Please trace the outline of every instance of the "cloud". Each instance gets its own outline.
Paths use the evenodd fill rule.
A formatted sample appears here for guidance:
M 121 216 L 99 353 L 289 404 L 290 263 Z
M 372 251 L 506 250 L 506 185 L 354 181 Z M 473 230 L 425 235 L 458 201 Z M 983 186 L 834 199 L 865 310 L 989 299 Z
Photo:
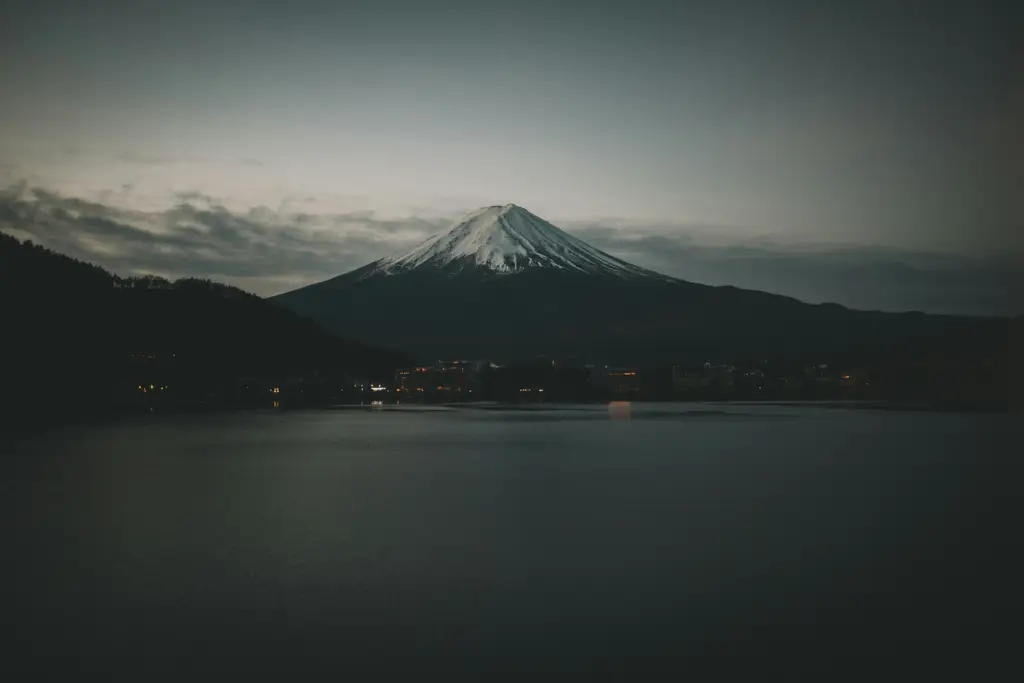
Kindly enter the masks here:
M 74 257 L 99 264 L 121 275 L 152 273 L 170 277 L 207 277 L 235 284 L 243 283 L 249 290 L 265 296 L 341 273 L 418 242 L 444 225 L 428 221 L 380 219 L 370 212 L 324 215 L 295 214 L 284 217 L 262 206 L 241 214 L 228 211 L 209 196 L 194 192 L 178 194 L 178 205 L 161 212 L 131 211 L 63 195 L 21 183 L 0 191 L 0 229 Z
M 136 152 L 125 152 L 118 155 L 118 160 L 126 163 L 150 166 L 160 166 L 179 163 L 187 163 L 191 161 L 199 161 L 182 157 L 154 155 Z
M 99 264 L 121 275 L 150 273 L 171 277 L 206 277 L 233 284 L 266 296 L 338 275 L 382 257 L 408 249 L 448 225 L 455 216 L 432 218 L 383 218 L 371 211 L 340 213 L 286 212 L 258 206 L 242 213 L 228 210 L 214 197 L 198 192 L 178 192 L 175 205 L 163 211 L 130 210 L 60 194 L 20 182 L 0 191 L 0 229 L 74 257 Z M 648 268 L 696 282 L 759 289 L 789 295 L 813 303 L 832 301 L 856 308 L 983 314 L 1020 314 L 1024 280 L 1020 259 L 1012 256 L 975 257 L 868 247 L 780 243 L 756 236 L 731 243 L 720 235 L 737 234 L 711 225 L 631 225 L 616 222 L 566 225 L 573 234 L 614 255 Z
M 263 161 L 250 157 L 244 157 L 236 159 L 218 159 L 201 156 L 185 155 L 168 155 L 152 154 L 135 151 L 121 152 L 116 158 L 120 161 L 126 163 L 147 166 L 165 166 L 183 164 L 207 164 L 234 165 L 256 167 L 263 166 Z
M 707 244 L 690 234 L 640 233 L 593 226 L 574 230 L 575 234 L 598 248 L 658 271 L 695 282 L 763 290 L 787 295 L 812 303 L 835 302 L 854 308 L 902 311 L 919 310 L 931 312 L 995 315 L 1020 314 L 1024 308 L 1024 263 L 1019 256 L 1001 255 L 982 257 L 875 247 L 777 243 L 763 237 L 734 244 Z M 704 235 L 708 232 L 699 228 L 696 234 Z

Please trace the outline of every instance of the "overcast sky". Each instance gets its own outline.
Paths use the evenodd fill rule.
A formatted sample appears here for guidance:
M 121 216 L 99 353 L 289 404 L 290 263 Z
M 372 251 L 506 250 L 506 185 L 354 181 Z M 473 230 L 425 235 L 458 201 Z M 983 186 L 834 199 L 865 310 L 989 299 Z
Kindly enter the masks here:
M 1024 255 L 1024 216 L 1020 188 L 1024 172 L 1024 63 L 1019 43 L 1022 27 L 1010 3 L 874 0 L 844 3 L 815 1 L 446 2 L 377 0 L 358 2 L 0 0 L 0 179 L 5 190 L 0 227 L 127 272 L 158 267 L 164 274 L 197 274 L 234 281 L 263 294 L 335 274 L 400 249 L 476 206 L 513 202 L 642 265 L 701 281 L 725 280 L 811 299 L 829 296 L 857 306 L 993 311 L 1009 305 L 1009 279 Z M 239 233 L 237 245 L 181 243 L 182 214 L 199 215 L 230 217 Z M 82 219 L 82 208 L 148 234 L 164 254 Z M 266 250 L 243 272 L 244 242 Z M 77 212 L 51 213 L 71 200 L 81 202 Z M 889 284 L 878 268 L 899 270 Z M 320 260 L 300 258 L 311 247 Z

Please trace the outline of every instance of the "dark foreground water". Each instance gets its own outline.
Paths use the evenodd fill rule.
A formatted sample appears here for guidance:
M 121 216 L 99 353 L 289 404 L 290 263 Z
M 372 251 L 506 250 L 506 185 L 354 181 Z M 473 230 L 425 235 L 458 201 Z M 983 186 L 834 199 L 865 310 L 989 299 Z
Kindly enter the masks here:
M 765 654 L 800 661 L 812 656 L 952 652 L 980 639 L 995 647 L 998 620 L 1016 618 L 1000 578 L 1005 549 L 1018 545 L 1019 529 L 1006 520 L 1010 483 L 999 480 L 1020 447 L 1013 418 L 784 407 L 659 406 L 632 408 L 632 419 L 611 419 L 606 408 L 533 412 L 480 410 L 271 412 L 180 418 L 63 431 L 1 445 L 4 606 L 3 668 L 68 673 L 115 668 L 137 673 L 252 669 L 263 673 L 311 670 L 591 671 L 684 668 L 697 656 Z

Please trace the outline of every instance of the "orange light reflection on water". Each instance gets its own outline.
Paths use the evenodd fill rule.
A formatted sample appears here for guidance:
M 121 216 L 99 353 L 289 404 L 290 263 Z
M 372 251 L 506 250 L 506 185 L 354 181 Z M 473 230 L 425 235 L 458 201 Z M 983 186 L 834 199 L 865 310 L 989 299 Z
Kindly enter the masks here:
M 609 419 L 631 419 L 631 403 L 628 401 L 613 401 L 608 404 Z

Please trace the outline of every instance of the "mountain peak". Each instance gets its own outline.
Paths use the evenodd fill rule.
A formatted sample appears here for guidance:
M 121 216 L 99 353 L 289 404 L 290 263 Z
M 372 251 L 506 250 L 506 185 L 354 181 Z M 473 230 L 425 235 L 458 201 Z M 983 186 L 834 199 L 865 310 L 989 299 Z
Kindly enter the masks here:
M 599 275 L 613 275 L 619 277 L 664 277 L 613 257 L 572 236 L 522 207 L 511 203 L 480 208 L 406 253 L 377 261 L 372 272 L 390 274 L 422 268 L 442 269 L 457 272 L 469 269 L 480 268 L 496 273 L 514 273 L 536 268 L 548 268 Z

